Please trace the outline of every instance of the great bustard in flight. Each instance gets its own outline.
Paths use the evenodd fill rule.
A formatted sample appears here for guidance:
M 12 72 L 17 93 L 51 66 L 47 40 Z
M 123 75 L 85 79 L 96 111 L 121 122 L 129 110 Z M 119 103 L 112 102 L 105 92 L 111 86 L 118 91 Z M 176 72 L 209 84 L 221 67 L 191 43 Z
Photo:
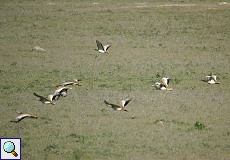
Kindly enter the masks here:
M 68 81 L 63 81 L 63 83 L 59 85 L 56 85 L 57 87 L 62 86 L 75 85 L 80 85 L 78 86 L 82 85 L 80 83 L 81 80 L 75 79 L 76 80 Z
M 10 121 L 12 122 L 16 122 L 16 123 L 21 121 L 22 119 L 27 118 L 39 118 L 35 115 L 33 115 L 20 112 L 16 112 L 19 114 L 15 119 L 15 120 Z
M 210 75 L 206 76 L 206 81 L 210 84 L 219 84 L 221 83 L 217 81 L 217 76 L 211 73 Z
M 33 94 L 40 99 L 38 100 L 45 104 L 50 104 L 55 105 L 55 103 L 53 101 L 58 99 L 60 96 L 60 94 L 54 94 L 48 95 L 48 97 L 47 98 L 43 96 L 36 94 L 38 93 L 33 93 Z
M 122 111 L 120 110 L 127 111 L 129 110 L 126 108 L 127 104 L 132 100 L 130 98 L 126 98 L 126 99 L 121 100 L 119 105 L 110 103 L 105 100 L 104 101 L 105 104 L 117 111 Z
M 154 87 L 158 90 L 165 90 L 172 91 L 173 89 L 168 87 L 170 86 L 168 85 L 171 79 L 167 77 L 163 77 L 160 82 L 156 82 L 153 86 L 156 86 Z
M 102 45 L 102 43 L 98 40 L 96 40 L 97 48 L 98 49 L 94 49 L 100 53 L 108 53 L 107 50 L 112 46 L 110 45 Z
M 64 97 L 67 95 L 68 89 L 73 89 L 65 86 L 64 86 L 62 87 L 57 88 L 54 94 L 56 95 L 60 95 Z

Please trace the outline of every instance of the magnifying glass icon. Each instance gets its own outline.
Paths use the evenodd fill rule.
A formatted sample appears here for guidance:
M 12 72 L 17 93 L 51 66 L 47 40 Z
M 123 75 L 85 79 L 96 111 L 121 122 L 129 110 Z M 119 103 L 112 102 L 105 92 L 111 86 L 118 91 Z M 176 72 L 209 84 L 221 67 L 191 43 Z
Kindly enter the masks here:
M 5 152 L 13 154 L 16 158 L 18 155 L 15 151 L 15 146 L 13 142 L 9 141 L 8 141 L 3 144 L 3 148 Z

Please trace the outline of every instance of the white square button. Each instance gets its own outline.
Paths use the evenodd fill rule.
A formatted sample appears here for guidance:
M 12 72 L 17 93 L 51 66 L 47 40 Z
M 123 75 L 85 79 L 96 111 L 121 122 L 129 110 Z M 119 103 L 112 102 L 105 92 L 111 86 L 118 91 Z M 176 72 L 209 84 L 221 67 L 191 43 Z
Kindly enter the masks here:
M 21 160 L 21 138 L 0 138 L 1 143 L 0 158 L 2 160 Z

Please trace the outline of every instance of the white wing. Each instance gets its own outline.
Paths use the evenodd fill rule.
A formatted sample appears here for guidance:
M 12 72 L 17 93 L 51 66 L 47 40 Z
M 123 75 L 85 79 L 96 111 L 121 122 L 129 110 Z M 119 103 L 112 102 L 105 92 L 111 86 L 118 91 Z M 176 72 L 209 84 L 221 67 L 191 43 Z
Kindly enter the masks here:
M 50 94 L 52 95 L 48 95 L 47 99 L 50 101 L 52 101 L 54 96 L 55 95 Z
M 65 87 L 59 87 L 55 92 L 55 94 L 59 94 L 60 93 L 64 90 L 66 90 L 70 88 L 63 86 Z
M 162 83 L 166 86 L 168 86 L 169 80 L 169 78 L 165 77 L 164 76 L 161 80 Z
M 127 101 L 123 100 L 121 102 L 121 106 L 124 107 L 125 106 L 125 102 Z
M 104 50 L 106 51 L 112 46 L 110 45 L 107 45 L 103 46 Z
M 120 102 L 122 107 L 124 107 L 132 100 L 128 98 L 124 100 L 123 100 Z
M 213 81 L 217 81 L 217 76 L 213 75 L 211 77 L 215 80 Z

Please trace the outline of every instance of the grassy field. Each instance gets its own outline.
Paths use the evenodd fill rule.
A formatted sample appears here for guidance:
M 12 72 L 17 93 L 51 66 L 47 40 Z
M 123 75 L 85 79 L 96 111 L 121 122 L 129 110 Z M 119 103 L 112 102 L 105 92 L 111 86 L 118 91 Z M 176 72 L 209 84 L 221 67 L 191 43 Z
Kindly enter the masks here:
M 167 0 L 125 1 L 100 0 L 96 1 L 43 1 L 1 0 L 0 5 L 0 90 L 0 137 L 22 137 L 22 160 L 42 160 L 67 159 L 71 160 L 88 159 L 128 159 L 133 160 L 146 159 L 184 159 L 225 160 L 230 159 L 230 110 L 229 106 L 230 88 L 230 18 L 230 5 L 218 5 L 219 1 L 211 0 L 202 1 L 198 0 L 171 1 Z M 46 105 L 36 100 L 33 91 L 42 95 L 52 94 L 55 88 L 52 84 L 58 84 L 65 80 L 76 79 L 82 79 L 82 86 L 74 86 L 68 93 L 67 97 L 62 98 L 54 105 Z M 129 112 L 117 112 L 106 106 L 102 101 L 106 100 L 115 103 L 126 97 L 131 97 L 132 101 L 128 105 Z M 165 75 L 172 79 L 170 86 L 174 89 L 170 92 L 155 90 L 152 85 Z M 17 115 L 16 111 L 36 114 L 39 119 L 26 119 L 18 123 L 10 123 Z M 96 45 L 96 39 L 112 45 L 108 54 L 100 54 L 95 51 Z M 202 81 L 211 71 L 217 75 L 221 84 L 217 85 L 210 85 Z M 32 50 L 36 45 L 44 48 L 47 52 L 39 52 Z M 159 120 L 163 120 L 163 125 L 158 124 Z

